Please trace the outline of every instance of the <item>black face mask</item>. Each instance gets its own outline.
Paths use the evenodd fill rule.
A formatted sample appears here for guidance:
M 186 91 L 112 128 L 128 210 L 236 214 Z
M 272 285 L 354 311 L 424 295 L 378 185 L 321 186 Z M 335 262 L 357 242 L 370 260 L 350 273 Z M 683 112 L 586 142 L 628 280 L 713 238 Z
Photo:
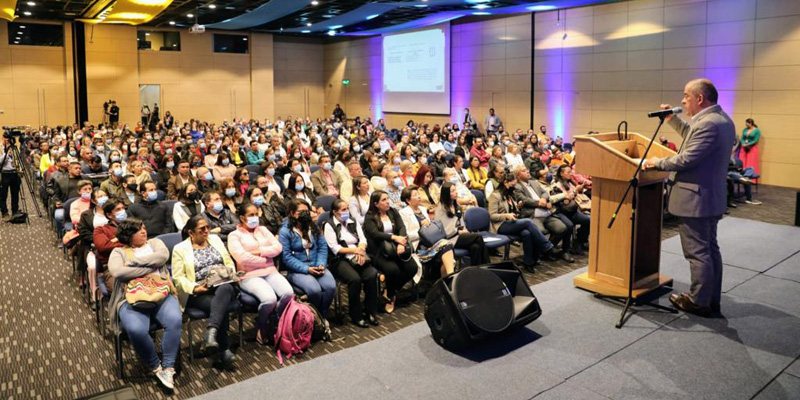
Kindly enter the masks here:
M 138 187 L 138 186 L 136 183 L 126 184 L 127 187 L 130 191 L 135 193 L 137 191 Z
M 200 197 L 199 192 L 194 192 L 187 194 L 187 198 L 190 200 L 195 201 L 199 199 Z
M 297 220 L 302 224 L 307 227 L 312 221 L 311 216 L 309 211 L 301 211 L 298 216 Z

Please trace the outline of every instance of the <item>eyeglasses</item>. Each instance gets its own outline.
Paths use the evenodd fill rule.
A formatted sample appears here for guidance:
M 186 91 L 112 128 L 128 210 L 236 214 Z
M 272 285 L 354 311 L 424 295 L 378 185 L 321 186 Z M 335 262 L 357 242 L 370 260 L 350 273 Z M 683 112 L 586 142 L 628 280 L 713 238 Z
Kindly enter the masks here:
M 207 224 L 206 226 L 198 227 L 197 230 L 200 231 L 209 231 L 210 229 L 210 228 Z
M 241 173 L 241 176 L 249 176 L 249 173 L 245 172 Z

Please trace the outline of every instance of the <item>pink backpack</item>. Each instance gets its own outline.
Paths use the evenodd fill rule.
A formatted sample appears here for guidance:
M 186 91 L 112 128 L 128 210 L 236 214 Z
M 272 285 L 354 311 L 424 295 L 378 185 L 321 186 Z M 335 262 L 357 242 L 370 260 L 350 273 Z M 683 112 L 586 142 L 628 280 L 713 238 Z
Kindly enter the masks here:
M 312 334 L 315 324 L 315 315 L 308 305 L 299 302 L 292 296 L 283 312 L 278 323 L 278 327 L 274 337 L 279 362 L 282 366 L 283 362 L 282 353 L 286 354 L 287 359 L 296 354 L 300 354 L 309 347 L 312 338 Z

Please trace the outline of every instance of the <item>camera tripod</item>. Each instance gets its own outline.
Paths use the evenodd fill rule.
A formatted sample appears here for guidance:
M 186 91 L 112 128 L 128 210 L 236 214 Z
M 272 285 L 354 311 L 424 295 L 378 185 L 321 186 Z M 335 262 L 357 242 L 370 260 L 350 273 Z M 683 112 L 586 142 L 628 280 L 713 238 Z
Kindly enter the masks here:
M 10 145 L 5 150 L 6 152 L 10 151 L 15 171 L 22 181 L 21 186 L 26 187 L 20 190 L 19 196 L 20 206 L 20 210 L 25 219 L 26 224 L 30 224 L 26 194 L 26 189 L 36 209 L 37 215 L 41 218 L 43 215 L 39 203 L 37 202 L 33 184 L 34 180 L 33 174 L 29 167 L 24 163 L 20 151 L 16 145 L 17 137 L 10 135 L 5 135 L 9 140 Z

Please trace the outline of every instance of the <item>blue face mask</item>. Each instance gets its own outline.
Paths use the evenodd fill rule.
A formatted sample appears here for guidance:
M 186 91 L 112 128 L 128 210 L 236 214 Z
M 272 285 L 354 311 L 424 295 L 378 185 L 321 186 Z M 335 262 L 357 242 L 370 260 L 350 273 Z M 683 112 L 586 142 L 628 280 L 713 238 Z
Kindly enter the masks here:
M 316 151 L 318 154 L 322 154 L 324 150 L 324 149 L 322 146 L 318 146 L 316 149 Z
M 133 193 L 127 193 L 127 196 L 129 200 L 131 203 L 135 202 L 135 194 Z
M 91 198 L 91 193 L 89 193 L 83 192 L 85 193 L 81 193 L 81 199 L 86 200 L 90 200 Z
M 167 149 L 166 152 L 166 154 L 172 154 L 173 152 L 173 150 L 171 149 Z
M 397 188 L 398 188 L 402 187 L 403 183 L 403 181 L 398 177 L 393 179 L 393 185 Z
M 302 169 L 302 165 L 299 164 L 294 167 L 294 171 L 298 173 L 302 172 L 303 168 Z
M 219 151 L 215 148 L 210 150 L 211 154 L 217 154 L 218 152 Z
M 206 181 L 212 181 L 213 179 L 213 174 L 211 172 L 207 172 L 204 177 Z
M 113 170 L 114 175 L 118 177 L 121 177 L 123 174 L 123 172 L 121 168 L 117 168 Z
M 305 187 L 303 182 L 302 182 L 295 184 L 295 190 L 298 192 L 303 191 Z
M 206 144 L 204 143 L 202 143 L 198 146 L 201 148 L 206 148 Z
M 235 196 L 236 192 L 236 190 L 232 188 L 228 188 L 230 189 L 226 189 L 225 192 L 226 197 L 232 198 Z
M 342 223 L 347 223 L 348 219 L 349 221 L 350 216 L 348 211 L 342 211 L 340 217 Z
M 108 197 L 106 196 L 102 196 L 96 200 L 98 206 L 99 205 L 101 207 L 108 201 Z
M 147 193 L 147 199 L 152 202 L 157 200 L 158 194 L 157 192 L 153 191 Z
M 76 151 L 70 151 L 69 154 L 74 157 L 75 156 L 77 155 Z
M 360 152 L 361 149 L 359 145 L 355 145 L 354 147 L 353 145 L 353 151 L 357 153 Z
M 110 145 L 112 142 L 112 140 L 111 139 L 107 139 L 106 141 L 107 142 L 105 143 Z
M 222 163 L 223 166 L 228 166 L 230 164 L 230 160 L 226 158 L 227 159 L 223 159 L 221 163 Z
M 401 158 L 399 157 L 395 157 L 393 161 L 395 165 L 396 164 L 399 164 L 401 162 Z
M 212 210 L 217 213 L 220 213 L 223 209 L 223 205 L 221 201 L 219 202 L 215 202 L 212 207 Z
M 328 163 L 325 163 L 323 167 L 325 168 L 323 169 L 330 171 L 332 168 L 332 166 L 330 162 L 326 162 Z
M 125 220 L 127 218 L 127 214 L 125 210 L 120 210 L 119 212 L 115 213 L 114 217 L 117 222 L 121 222 Z
M 454 177 L 456 176 L 452 177 L 451 176 L 450 182 L 454 185 L 458 184 L 459 182 L 459 181 L 458 177 Z
M 275 161 L 276 158 L 274 154 L 272 154 L 268 156 L 268 160 L 271 162 Z
M 166 167 L 170 169 L 174 168 L 175 164 L 174 162 L 167 162 L 166 165 Z
M 118 156 L 112 156 L 111 159 L 112 162 L 118 162 L 120 161 L 120 157 Z
M 249 229 L 255 229 L 259 224 L 259 217 L 257 216 L 250 216 L 252 217 L 247 217 L 247 221 L 246 224 Z
M 274 168 L 270 168 L 267 170 L 267 174 L 272 177 L 275 173 L 275 169 Z
M 253 205 L 260 207 L 262 204 L 263 206 L 263 200 L 264 202 L 263 196 L 258 196 L 253 199 Z

